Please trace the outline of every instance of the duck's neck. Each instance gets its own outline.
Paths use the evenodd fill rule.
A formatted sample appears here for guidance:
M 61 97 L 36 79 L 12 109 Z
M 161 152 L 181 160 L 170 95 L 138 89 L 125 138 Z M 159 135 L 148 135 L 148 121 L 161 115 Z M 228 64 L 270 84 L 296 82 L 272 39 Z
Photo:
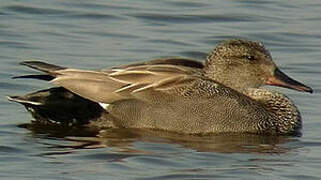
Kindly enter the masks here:
M 258 87 L 262 86 L 262 82 L 260 79 L 259 81 L 255 78 L 251 78 L 251 76 L 247 76 L 243 69 L 232 69 L 234 70 L 226 69 L 222 68 L 224 67 L 219 66 L 209 65 L 209 64 L 208 60 L 203 69 L 203 75 L 208 78 L 215 81 L 220 83 L 241 93 L 250 87 Z
M 265 89 L 257 89 L 251 88 L 244 91 L 246 95 L 262 104 L 270 114 L 271 116 L 271 120 L 273 124 L 276 128 L 279 134 L 298 134 L 302 126 L 301 116 L 299 111 L 292 101 L 286 96 L 283 94 Z

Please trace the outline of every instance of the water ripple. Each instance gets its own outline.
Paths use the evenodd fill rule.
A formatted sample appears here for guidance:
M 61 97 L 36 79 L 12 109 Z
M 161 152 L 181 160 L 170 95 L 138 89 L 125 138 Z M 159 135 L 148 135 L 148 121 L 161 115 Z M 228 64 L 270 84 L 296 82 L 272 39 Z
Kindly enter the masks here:
M 34 7 L 22 5 L 15 5 L 11 6 L 8 6 L 4 8 L 4 9 L 8 10 L 12 12 L 28 14 L 41 15 L 61 15 L 69 13 L 69 11 L 60 10 L 56 9 L 46 8 Z
M 25 43 L 20 42 L 8 41 L 0 41 L 0 46 L 4 47 L 19 48 L 27 49 L 28 48 L 33 49 Z
M 127 16 L 131 16 L 144 20 L 153 21 L 157 21 L 171 23 L 204 23 L 217 22 L 215 23 L 222 22 L 226 23 L 239 22 L 254 22 L 271 20 L 271 17 L 259 16 L 252 17 L 251 15 L 241 14 L 224 14 L 202 15 L 191 15 L 171 14 L 173 15 L 154 13 L 136 13 L 134 14 L 130 14 Z
M 136 11 L 139 10 L 139 7 L 133 7 L 129 5 L 123 4 L 122 5 L 118 4 L 104 3 L 106 4 L 101 3 L 91 2 L 90 3 L 86 2 L 82 2 L 80 3 L 75 1 L 75 2 L 68 3 L 64 2 L 63 2 L 59 4 L 68 7 L 74 7 L 87 9 L 91 9 L 95 11 L 100 10 L 132 10 Z
M 207 3 L 199 2 L 194 2 L 178 1 L 169 1 L 166 3 L 170 6 L 176 6 L 180 8 L 184 7 L 199 8 L 208 6 L 208 4 Z
M 24 151 L 15 147 L 5 146 L 0 146 L 0 154 L 11 153 L 20 153 L 24 152 Z
M 77 19 L 77 18 L 93 20 L 119 20 L 123 19 L 121 17 L 107 14 L 91 13 L 74 13 L 70 14 L 64 17 L 68 18 L 72 18 Z
M 12 5 L 14 6 L 9 6 L 2 8 L 10 12 L 26 14 L 37 15 L 42 15 L 59 16 L 63 18 L 82 19 L 97 20 L 106 19 L 110 19 L 117 20 L 122 19 L 118 16 L 103 13 L 95 12 L 82 11 L 66 10 L 48 8 L 28 6 L 18 5 Z

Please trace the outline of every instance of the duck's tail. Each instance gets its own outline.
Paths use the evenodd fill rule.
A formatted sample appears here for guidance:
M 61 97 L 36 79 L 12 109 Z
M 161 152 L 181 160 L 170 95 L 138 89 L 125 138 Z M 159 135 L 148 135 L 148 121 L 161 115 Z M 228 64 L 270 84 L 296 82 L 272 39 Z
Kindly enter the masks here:
M 55 78 L 57 75 L 56 71 L 66 69 L 66 67 L 59 66 L 43 62 L 39 61 L 24 61 L 20 63 L 22 65 L 30 67 L 30 68 L 38 70 L 46 73 L 47 74 L 35 75 L 29 75 L 17 76 L 13 77 L 14 79 L 19 78 L 27 78 L 44 80 L 49 81 Z
M 10 101 L 19 103 L 26 106 L 31 105 L 38 106 L 43 104 L 40 102 L 35 101 L 31 99 L 29 99 L 23 96 L 7 96 L 7 99 Z
M 7 96 L 8 100 L 21 104 L 29 111 L 37 122 L 44 123 L 57 123 L 65 125 L 79 125 L 88 124 L 92 120 L 96 120 L 102 116 L 104 117 L 107 113 L 99 104 L 86 99 L 79 96 L 73 93 L 62 87 L 53 87 L 53 88 L 41 90 L 24 95 L 18 96 Z

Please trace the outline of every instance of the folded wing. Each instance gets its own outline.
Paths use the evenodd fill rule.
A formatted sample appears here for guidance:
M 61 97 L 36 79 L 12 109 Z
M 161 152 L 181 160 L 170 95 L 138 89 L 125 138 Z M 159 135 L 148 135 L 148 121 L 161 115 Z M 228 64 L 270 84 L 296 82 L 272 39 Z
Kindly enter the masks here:
M 27 61 L 20 63 L 22 64 L 44 72 L 53 77 L 51 81 L 52 83 L 63 87 L 87 99 L 101 103 L 111 103 L 122 100 L 137 98 L 147 101 L 151 99 L 158 93 L 162 94 L 168 91 L 175 91 L 186 83 L 194 80 L 201 72 L 202 64 L 196 61 L 184 59 L 160 59 L 143 63 L 139 63 L 95 71 L 72 69 L 49 64 L 38 61 Z

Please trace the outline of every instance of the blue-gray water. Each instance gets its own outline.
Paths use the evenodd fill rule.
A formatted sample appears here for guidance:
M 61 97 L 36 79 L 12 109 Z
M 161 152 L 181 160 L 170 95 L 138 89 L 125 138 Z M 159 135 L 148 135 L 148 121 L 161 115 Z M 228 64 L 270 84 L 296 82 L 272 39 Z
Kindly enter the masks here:
M 0 179 L 7 179 L 227 179 L 321 179 L 321 110 L 320 78 L 321 56 L 321 1 L 280 1 L 276 0 L 254 1 L 236 1 L 230 0 L 222 1 L 202 0 L 198 1 L 178 0 L 151 1 L 147 0 L 123 1 L 53 0 L 49 1 L 39 0 L 0 0 L 0 95 L 1 99 L 0 104 Z M 49 87 L 48 83 L 30 80 L 11 80 L 12 76 L 25 74 L 32 71 L 18 65 L 21 60 L 32 59 L 41 59 L 53 63 L 77 68 L 94 69 L 166 56 L 181 56 L 200 59 L 223 39 L 241 37 L 264 42 L 281 69 L 291 76 L 314 88 L 314 95 L 276 88 L 292 98 L 300 109 L 304 120 L 303 137 L 248 137 L 236 136 L 192 137 L 168 133 L 139 131 L 131 132 L 120 130 L 107 131 L 103 137 L 94 137 L 52 129 L 29 130 L 18 126 L 30 122 L 31 117 L 22 106 L 7 101 L 5 95 L 24 94 L 28 92 Z

